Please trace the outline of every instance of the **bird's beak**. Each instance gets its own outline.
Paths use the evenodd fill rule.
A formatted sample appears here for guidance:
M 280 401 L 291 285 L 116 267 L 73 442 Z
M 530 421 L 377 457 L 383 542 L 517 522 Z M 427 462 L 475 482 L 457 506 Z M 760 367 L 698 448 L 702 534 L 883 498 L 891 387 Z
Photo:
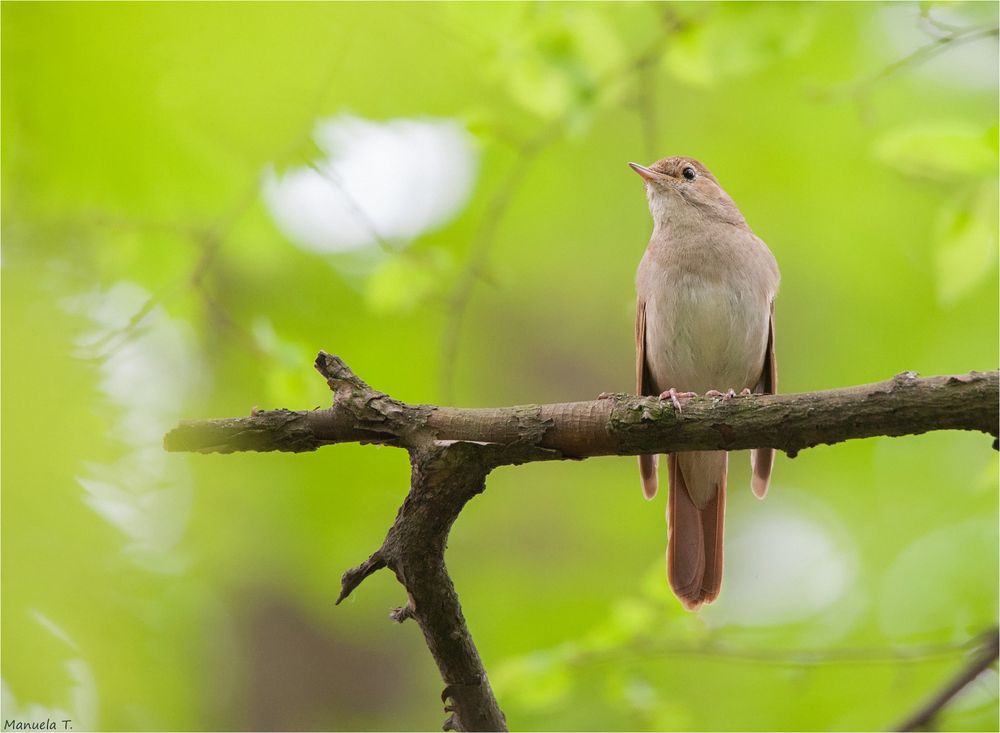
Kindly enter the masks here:
M 663 177 L 656 172 L 644 166 L 633 162 L 629 162 L 628 165 L 639 175 L 646 181 L 653 181 L 661 179 Z

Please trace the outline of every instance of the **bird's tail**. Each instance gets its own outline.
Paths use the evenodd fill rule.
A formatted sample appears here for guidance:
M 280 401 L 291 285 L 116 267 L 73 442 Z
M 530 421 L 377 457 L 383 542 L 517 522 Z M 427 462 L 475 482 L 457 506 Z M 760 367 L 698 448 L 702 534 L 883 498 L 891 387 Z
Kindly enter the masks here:
M 669 473 L 667 571 L 671 587 L 687 609 L 696 611 L 702 604 L 714 601 L 720 592 L 723 568 L 723 531 L 728 454 L 724 451 L 700 451 L 668 455 L 668 469 Z
M 658 480 L 658 473 L 657 469 L 658 455 L 642 455 L 638 456 L 643 493 L 647 500 L 654 498 L 657 492 Z

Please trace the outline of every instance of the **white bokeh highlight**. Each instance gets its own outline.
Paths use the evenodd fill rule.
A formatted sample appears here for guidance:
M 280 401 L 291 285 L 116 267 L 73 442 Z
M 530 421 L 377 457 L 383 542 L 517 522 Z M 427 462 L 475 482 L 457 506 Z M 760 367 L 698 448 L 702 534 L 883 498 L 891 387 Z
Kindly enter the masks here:
M 46 704 L 19 701 L 5 680 L 0 680 L 0 706 L 5 720 L 15 719 L 26 722 L 53 721 L 57 729 L 62 730 L 64 721 L 70 721 L 71 730 L 95 730 L 98 722 L 98 693 L 96 681 L 92 668 L 80 655 L 81 649 L 65 630 L 38 610 L 30 611 L 35 621 L 54 637 L 60 640 L 75 655 L 63 662 L 63 676 L 50 669 L 51 682 Z
M 325 156 L 309 166 L 293 168 L 280 174 L 272 167 L 265 169 L 262 186 L 265 203 L 278 229 L 302 250 L 319 253 L 335 253 L 361 249 L 384 243 L 403 246 L 422 234 L 443 226 L 463 208 L 471 193 L 477 170 L 477 156 L 473 138 L 460 123 L 450 119 L 398 119 L 377 123 L 348 115 L 317 121 L 312 137 Z
M 854 573 L 850 554 L 835 532 L 812 517 L 788 507 L 757 514 L 751 519 L 734 518 L 726 529 L 725 576 L 722 596 L 718 604 L 709 607 L 711 625 L 734 623 L 745 626 L 761 626 L 785 624 L 808 618 L 828 608 L 843 596 Z
M 112 426 L 109 435 L 123 448 L 119 459 L 105 463 L 90 462 L 76 479 L 85 493 L 84 502 L 129 539 L 127 549 L 141 566 L 166 573 L 180 570 L 179 559 L 171 553 L 183 535 L 189 519 L 193 491 L 186 465 L 168 456 L 162 449 L 162 435 L 178 421 L 184 400 L 198 385 L 201 372 L 194 335 L 184 322 L 171 318 L 161 306 L 152 304 L 150 293 L 135 283 L 120 282 L 104 290 L 96 290 L 65 300 L 63 307 L 88 319 L 92 327 L 77 339 L 75 356 L 95 363 L 100 376 L 98 386 L 108 403 Z

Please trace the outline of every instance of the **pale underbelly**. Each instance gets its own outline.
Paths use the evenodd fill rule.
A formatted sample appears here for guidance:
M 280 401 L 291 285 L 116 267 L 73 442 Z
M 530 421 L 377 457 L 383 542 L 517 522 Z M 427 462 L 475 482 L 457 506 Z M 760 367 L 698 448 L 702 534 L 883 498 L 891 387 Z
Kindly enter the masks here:
M 769 326 L 769 305 L 765 295 L 719 284 L 699 282 L 685 287 L 666 288 L 646 301 L 646 358 L 657 389 L 663 391 L 670 388 L 701 393 L 714 389 L 719 391 L 753 389 L 761 376 Z

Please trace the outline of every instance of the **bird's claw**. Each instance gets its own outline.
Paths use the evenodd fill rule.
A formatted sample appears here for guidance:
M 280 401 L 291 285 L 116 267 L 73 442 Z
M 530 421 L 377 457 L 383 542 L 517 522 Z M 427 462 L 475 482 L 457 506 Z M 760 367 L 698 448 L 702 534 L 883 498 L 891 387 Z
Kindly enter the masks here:
M 602 392 L 597 395 L 596 399 L 599 400 L 611 399 L 614 395 L 614 393 L 608 392 Z
M 737 394 L 734 389 L 730 388 L 724 393 L 713 389 L 705 393 L 705 397 L 721 397 L 724 401 L 728 401 L 737 396 Z M 748 388 L 744 388 L 739 394 L 739 396 L 747 396 L 751 394 L 751 392 Z
M 735 391 L 731 388 L 724 393 L 717 390 L 710 390 L 704 395 L 707 397 L 721 397 L 724 401 L 728 401 L 735 397 L 736 395 Z
M 669 399 L 678 413 L 682 412 L 682 403 L 698 395 L 694 392 L 677 392 L 675 388 L 670 388 L 669 390 L 662 392 L 659 396 L 660 401 Z

